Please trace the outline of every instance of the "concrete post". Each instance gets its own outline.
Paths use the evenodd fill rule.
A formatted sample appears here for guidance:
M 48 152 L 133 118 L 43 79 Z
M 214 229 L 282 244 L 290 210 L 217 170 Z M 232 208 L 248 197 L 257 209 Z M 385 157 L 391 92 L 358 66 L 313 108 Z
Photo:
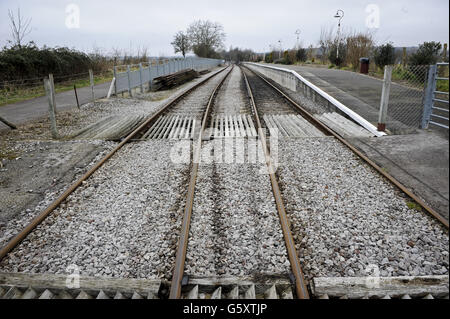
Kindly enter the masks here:
M 140 80 L 140 86 L 141 94 L 144 93 L 143 84 L 143 70 L 142 63 L 139 63 Z
M 153 62 L 151 62 L 153 61 L 149 62 L 149 68 L 148 66 L 149 72 L 149 90 L 151 90 L 153 86 L 152 70 L 152 66 Z
M 54 111 L 55 115 L 57 113 L 56 108 L 56 103 L 55 90 L 54 79 L 53 74 L 49 74 L 49 78 L 51 90 L 51 94 L 54 107 Z
M 427 85 L 425 89 L 424 100 L 424 107 L 421 125 L 421 129 L 426 129 L 428 128 L 428 124 L 431 116 L 433 104 L 433 99 L 435 88 L 436 82 L 435 77 L 436 79 L 437 65 L 430 65 L 428 73 L 427 81 Z
M 113 77 L 109 90 L 107 95 L 107 99 L 109 99 L 111 96 L 113 88 L 116 84 L 116 79 L 117 78 Z
M 113 76 L 116 80 L 114 81 L 114 85 L 115 95 L 117 98 L 117 92 L 118 94 L 117 89 L 117 68 L 118 67 L 114 66 L 113 71 L 114 75 Z
M 95 102 L 94 85 L 94 79 L 93 72 L 90 68 L 89 71 L 90 83 L 92 95 L 92 102 Z
M 389 99 L 391 83 L 393 66 L 389 65 L 390 66 L 385 66 L 385 68 L 382 93 L 380 106 L 378 126 L 378 131 L 385 131 L 386 127 L 387 110 L 388 110 Z
M 130 65 L 127 65 L 127 69 L 128 83 L 128 88 L 129 96 L 132 97 L 131 79 L 130 69 Z
M 51 127 L 51 133 L 53 138 L 56 139 L 58 138 L 58 134 L 56 124 L 55 106 L 55 102 L 54 97 L 53 99 L 54 93 L 52 87 L 51 80 L 49 79 L 44 79 L 44 85 L 49 105 L 49 115 Z

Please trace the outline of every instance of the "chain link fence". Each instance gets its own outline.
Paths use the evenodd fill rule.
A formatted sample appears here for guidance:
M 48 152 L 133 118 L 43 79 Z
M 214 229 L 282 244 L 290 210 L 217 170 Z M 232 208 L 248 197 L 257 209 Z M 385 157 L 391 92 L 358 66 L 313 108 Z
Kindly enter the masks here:
M 420 128 L 422 122 L 424 106 L 424 94 L 426 86 L 429 67 L 428 65 L 420 65 L 416 66 L 410 65 L 395 65 L 392 69 L 391 81 L 389 99 L 386 122 L 386 129 L 395 134 L 407 134 Z

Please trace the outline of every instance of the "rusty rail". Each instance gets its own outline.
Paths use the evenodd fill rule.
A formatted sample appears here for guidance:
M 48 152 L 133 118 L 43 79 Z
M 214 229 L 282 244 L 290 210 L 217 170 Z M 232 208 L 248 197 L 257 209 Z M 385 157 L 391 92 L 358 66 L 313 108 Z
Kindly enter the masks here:
M 424 209 L 428 213 L 442 224 L 445 228 L 449 229 L 449 222 L 405 186 L 385 171 L 346 140 L 314 117 L 306 110 L 282 91 L 259 74 L 247 68 L 246 68 L 260 78 L 276 91 L 296 108 L 301 114 L 304 117 L 314 125 L 329 135 L 333 136 L 363 160 L 370 166 L 396 186 Z
M 206 127 L 209 114 L 211 110 L 211 106 L 215 98 L 217 92 L 231 72 L 234 66 L 233 65 L 226 75 L 214 89 L 209 99 L 202 122 L 202 126 L 196 143 L 194 146 L 193 165 L 191 170 L 191 174 L 184 212 L 181 232 L 176 255 L 175 265 L 172 278 L 170 290 L 169 299 L 179 299 L 181 295 L 182 281 L 184 273 L 185 260 L 186 256 L 191 219 L 194 199 L 196 183 L 201 154 L 201 148 L 204 131 Z
M 120 149 L 127 143 L 144 134 L 154 122 L 154 121 L 171 107 L 177 103 L 183 98 L 199 87 L 205 84 L 209 80 L 225 70 L 226 68 L 223 69 L 215 73 L 204 79 L 172 100 L 163 105 L 155 114 L 151 116 L 142 124 L 124 139 L 109 153 L 85 174 L 73 184 L 61 195 L 36 217 L 21 231 L 8 242 L 0 251 L 0 261 L 22 241 L 26 238 L 29 233 L 36 227 L 71 194 L 86 180 L 96 171 Z
M 260 120 L 254 97 L 245 72 L 243 72 L 244 77 L 255 118 L 257 125 L 259 136 L 265 155 L 266 164 L 267 164 L 273 192 L 282 229 L 286 247 L 291 266 L 292 271 L 295 278 L 295 286 L 297 297 L 300 299 L 309 299 L 309 293 L 307 288 L 295 245 L 292 234 L 290 230 L 290 224 L 287 216 L 278 182 L 276 177 L 273 163 L 263 130 Z

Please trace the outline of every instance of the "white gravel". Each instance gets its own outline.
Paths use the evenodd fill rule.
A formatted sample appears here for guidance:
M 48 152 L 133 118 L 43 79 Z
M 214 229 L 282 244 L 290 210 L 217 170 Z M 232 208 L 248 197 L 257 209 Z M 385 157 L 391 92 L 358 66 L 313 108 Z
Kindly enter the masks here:
M 260 173 L 260 168 L 266 164 L 232 163 L 200 164 L 196 188 L 186 263 L 186 274 L 198 276 L 245 276 L 275 274 L 288 274 L 290 266 L 286 251 L 273 195 L 268 175 Z M 209 149 L 213 142 L 204 143 L 204 148 Z
M 407 207 L 407 198 L 394 187 L 349 150 L 332 138 L 318 138 L 314 139 L 279 140 L 280 167 L 278 173 L 300 259 L 307 277 L 322 276 L 372 276 L 378 274 L 385 277 L 396 276 L 444 275 L 448 273 L 449 259 L 448 255 L 449 245 L 448 231 L 436 221 L 426 214 Z
M 56 210 L 9 255 L 0 264 L 0 271 L 42 273 L 46 272 L 59 274 L 66 273 L 68 265 L 77 265 L 82 275 L 91 276 L 107 276 L 127 278 L 170 278 L 181 220 L 181 213 L 184 206 L 184 195 L 190 165 L 172 163 L 169 158 L 171 141 L 149 141 L 133 145 L 127 145 L 100 169 L 80 188 L 75 191 L 62 206 Z

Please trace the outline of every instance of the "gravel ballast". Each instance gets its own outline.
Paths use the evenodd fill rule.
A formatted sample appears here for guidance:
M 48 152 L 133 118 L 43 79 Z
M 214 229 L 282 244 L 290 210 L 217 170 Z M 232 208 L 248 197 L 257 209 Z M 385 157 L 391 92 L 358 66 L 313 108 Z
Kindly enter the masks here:
M 305 275 L 309 279 L 316 277 L 399 276 L 448 275 L 448 233 L 446 229 L 424 212 L 408 208 L 408 198 L 350 151 L 333 138 L 316 138 L 314 139 L 293 139 L 279 140 L 279 154 L 280 166 L 277 172 L 291 223 L 291 227 Z
M 290 268 L 279 220 L 268 174 L 261 174 L 266 171 L 262 168 L 265 164 L 236 163 L 236 159 L 233 164 L 218 163 L 200 164 L 195 194 L 186 263 L 186 273 L 195 276 L 236 276 L 285 275 L 289 273 Z M 215 142 L 209 142 L 203 144 L 203 149 L 210 149 Z M 231 142 L 235 139 L 226 139 Z
M 243 75 L 241 70 L 239 67 L 235 66 L 221 88 L 217 95 L 211 114 L 214 115 L 227 115 L 250 114 L 250 105 L 249 100 L 246 93 L 246 89 Z
M 69 265 L 76 265 L 83 276 L 106 276 L 126 278 L 170 278 L 179 231 L 189 170 L 189 164 L 175 164 L 170 160 L 171 142 L 165 141 L 149 141 L 133 145 L 127 145 L 95 173 L 83 186 L 79 188 L 13 251 L 0 263 L 0 270 L 8 272 L 20 272 L 65 274 Z

